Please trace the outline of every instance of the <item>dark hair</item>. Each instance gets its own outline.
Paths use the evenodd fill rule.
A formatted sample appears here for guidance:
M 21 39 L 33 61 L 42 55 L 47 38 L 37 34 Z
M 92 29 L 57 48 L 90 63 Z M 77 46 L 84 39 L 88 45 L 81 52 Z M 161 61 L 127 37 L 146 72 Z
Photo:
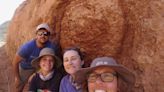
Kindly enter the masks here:
M 81 48 L 75 47 L 70 47 L 65 49 L 63 54 L 68 51 L 72 50 L 76 51 L 79 55 L 81 60 L 84 60 L 84 53 L 79 49 Z

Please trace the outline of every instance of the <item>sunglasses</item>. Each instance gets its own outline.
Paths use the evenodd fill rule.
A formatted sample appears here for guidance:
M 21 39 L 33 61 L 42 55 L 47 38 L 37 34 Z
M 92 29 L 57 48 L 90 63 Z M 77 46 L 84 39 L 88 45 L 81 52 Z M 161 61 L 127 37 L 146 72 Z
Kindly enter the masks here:
M 106 82 L 112 82 L 113 81 L 115 76 L 117 76 L 117 74 L 115 73 L 104 73 L 100 74 L 92 73 L 88 75 L 88 80 L 86 81 L 91 82 L 95 82 L 99 76 L 100 80 L 101 78 L 101 81 Z
M 49 36 L 50 34 L 50 32 L 37 32 L 37 35 L 42 36 L 42 35 L 45 36 Z

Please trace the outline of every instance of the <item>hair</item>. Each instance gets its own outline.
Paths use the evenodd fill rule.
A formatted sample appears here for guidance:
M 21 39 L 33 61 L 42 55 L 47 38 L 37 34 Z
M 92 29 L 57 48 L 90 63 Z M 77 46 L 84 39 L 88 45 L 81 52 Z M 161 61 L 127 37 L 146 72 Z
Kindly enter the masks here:
M 75 47 L 70 47 L 65 49 L 63 54 L 68 51 L 73 50 L 77 52 L 80 57 L 81 60 L 84 60 L 84 53 L 79 49 L 81 48 Z
M 120 91 L 123 92 L 132 92 L 133 85 L 131 85 L 126 82 L 121 78 L 120 77 L 119 75 L 117 78 L 117 83 L 119 91 L 120 92 Z
M 86 79 L 82 84 L 82 92 L 89 92 L 88 87 L 88 81 Z

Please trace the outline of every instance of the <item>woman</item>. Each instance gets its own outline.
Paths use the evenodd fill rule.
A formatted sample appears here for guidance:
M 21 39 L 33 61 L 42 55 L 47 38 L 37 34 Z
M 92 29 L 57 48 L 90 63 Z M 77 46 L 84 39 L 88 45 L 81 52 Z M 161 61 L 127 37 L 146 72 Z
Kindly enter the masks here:
M 61 81 L 60 87 L 60 91 L 58 92 L 81 92 L 81 85 L 76 83 L 74 80 L 74 76 L 75 72 L 76 72 L 81 69 L 83 64 L 84 64 L 84 57 L 81 51 L 80 50 L 80 49 L 73 47 L 71 48 L 69 48 L 64 51 L 63 58 L 63 62 L 65 71 L 68 73 Z
M 119 64 L 117 64 L 115 60 L 111 57 L 101 57 L 93 60 L 90 66 L 91 67 L 80 69 L 80 70 L 76 72 L 75 77 L 75 81 L 79 83 L 83 83 L 87 84 L 83 87 L 83 92 L 129 92 L 129 91 L 131 92 L 130 89 L 126 89 L 126 91 L 124 91 L 121 89 L 119 89 L 123 87 L 123 85 L 119 83 L 122 81 L 123 81 L 128 84 L 128 85 L 131 89 L 135 82 L 135 77 L 133 73 L 131 72 L 125 67 Z
M 39 57 L 38 57 L 32 61 L 32 66 L 36 68 L 36 69 L 40 71 L 36 72 L 34 76 L 33 76 L 29 86 L 29 91 L 32 92 L 58 92 L 59 90 L 60 81 L 62 77 L 62 76 L 59 72 L 57 68 L 61 65 L 61 62 L 59 58 L 58 60 L 58 58 L 54 53 L 53 49 L 49 48 L 46 48 L 42 49 L 39 55 Z

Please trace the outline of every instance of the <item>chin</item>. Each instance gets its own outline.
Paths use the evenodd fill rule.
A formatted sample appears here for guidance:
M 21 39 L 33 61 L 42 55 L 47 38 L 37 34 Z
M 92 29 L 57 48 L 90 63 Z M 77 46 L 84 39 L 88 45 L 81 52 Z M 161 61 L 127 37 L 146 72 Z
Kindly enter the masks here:
M 96 90 L 93 92 L 108 92 L 105 90 Z
M 71 75 L 75 73 L 74 71 L 69 71 L 66 73 L 69 73 Z

